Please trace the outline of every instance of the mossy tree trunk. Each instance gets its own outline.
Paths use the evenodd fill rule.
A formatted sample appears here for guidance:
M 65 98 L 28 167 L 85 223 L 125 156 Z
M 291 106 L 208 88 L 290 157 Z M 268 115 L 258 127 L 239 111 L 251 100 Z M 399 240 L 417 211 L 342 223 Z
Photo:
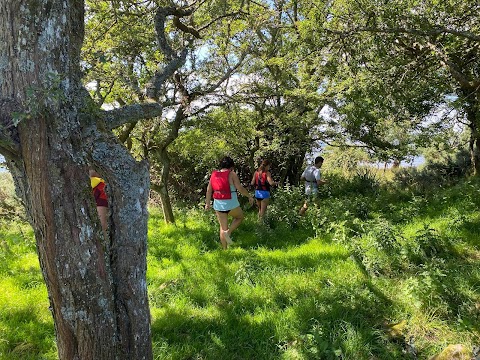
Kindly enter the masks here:
M 149 309 L 146 282 L 146 266 L 147 202 L 149 187 L 149 173 L 146 163 L 135 161 L 109 130 L 135 117 L 142 118 L 149 116 L 148 110 L 158 114 L 160 106 L 155 104 L 106 115 L 96 107 L 81 84 L 79 67 L 84 25 L 84 0 L 51 1 L 47 0 L 13 0 L 0 2 L 0 151 L 5 157 L 35 234 L 40 265 L 47 287 L 56 333 L 59 359 L 152 359 Z M 109 238 L 104 240 L 89 184 L 88 167 L 93 167 L 106 179 L 109 186 L 110 217 Z

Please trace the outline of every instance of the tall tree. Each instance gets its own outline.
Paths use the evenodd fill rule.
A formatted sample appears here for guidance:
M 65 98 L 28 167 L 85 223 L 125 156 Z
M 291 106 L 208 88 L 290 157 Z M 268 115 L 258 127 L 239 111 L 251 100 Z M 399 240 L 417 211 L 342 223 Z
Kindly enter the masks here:
M 41 269 L 46 283 L 56 330 L 59 359 L 151 359 L 152 355 L 146 279 L 147 202 L 149 190 L 149 171 L 145 161 L 136 161 L 111 131 L 126 123 L 161 115 L 163 107 L 159 102 L 134 104 L 109 111 L 102 111 L 82 86 L 80 50 L 83 42 L 85 5 L 83 0 L 66 0 L 61 2 L 21 0 L 17 1 L 1 1 L 0 7 L 0 149 L 14 178 L 17 192 L 24 203 L 29 221 L 34 229 Z M 108 240 L 103 237 L 87 176 L 90 166 L 100 172 L 109 185 L 110 219 Z M 158 88 L 185 62 L 185 57 L 172 56 L 165 63 L 165 67 L 154 74 L 153 87 Z M 180 10 L 174 7 L 157 9 L 156 38 L 160 44 L 165 38 L 165 19 Z
M 143 100 L 144 94 L 139 90 L 146 86 L 151 90 L 145 95 L 154 101 L 160 101 L 165 104 L 164 113 L 147 124 L 140 124 L 135 128 L 127 125 L 119 134 L 120 140 L 132 145 L 136 157 L 148 159 L 152 172 L 152 189 L 159 194 L 166 222 L 174 222 L 174 217 L 169 192 L 170 168 L 170 145 L 177 138 L 185 120 L 202 112 L 225 103 L 219 97 L 227 92 L 229 80 L 246 58 L 251 31 L 246 31 L 253 22 L 252 17 L 244 11 L 244 1 L 215 1 L 194 3 L 172 11 L 170 19 L 163 25 L 169 28 L 169 35 L 157 43 L 151 31 L 144 32 L 145 24 L 138 24 L 137 18 L 141 17 L 147 25 L 151 24 L 153 28 L 160 12 L 150 3 L 111 3 L 102 5 L 97 2 L 91 2 L 91 15 L 87 23 L 88 37 L 84 52 L 88 74 L 87 81 L 96 84 L 91 95 L 101 103 L 105 102 L 111 106 Z M 164 61 L 176 57 L 185 57 L 187 61 L 159 88 L 149 81 L 162 57 Z M 161 47 L 161 57 L 152 48 Z M 121 45 L 112 48 L 112 39 Z
M 252 111 L 252 115 L 257 121 L 256 129 L 257 135 L 251 146 L 253 156 L 271 159 L 281 182 L 297 183 L 305 156 L 316 146 L 316 135 L 313 131 L 321 126 L 322 118 L 318 115 L 326 100 L 319 90 L 323 79 L 322 74 L 312 71 L 313 64 L 300 45 L 300 35 L 297 24 L 300 18 L 305 18 L 311 10 L 308 2 L 290 1 L 280 1 L 256 2 L 257 20 L 259 27 L 252 45 L 255 56 L 245 71 L 245 80 L 234 95 L 235 99 Z
M 374 133 L 375 127 L 381 128 L 385 119 L 396 123 L 407 132 L 432 131 L 436 128 L 423 125 L 431 123 L 432 112 L 441 105 L 455 105 L 464 115 L 471 131 L 470 148 L 474 171 L 479 174 L 480 166 L 479 126 L 480 122 L 480 96 L 479 49 L 480 43 L 478 13 L 480 6 L 476 1 L 406 1 L 386 2 L 371 0 L 358 1 L 341 1 L 325 4 L 318 2 L 313 13 L 319 21 L 306 20 L 302 22 L 306 42 L 320 40 L 330 44 L 331 53 L 326 64 L 335 70 L 332 80 L 338 87 L 336 105 L 340 105 L 348 127 L 357 129 L 357 135 L 364 135 L 367 128 L 372 139 L 383 139 Z M 455 103 L 448 100 L 453 96 L 459 98 Z M 423 121 L 428 116 L 428 121 Z

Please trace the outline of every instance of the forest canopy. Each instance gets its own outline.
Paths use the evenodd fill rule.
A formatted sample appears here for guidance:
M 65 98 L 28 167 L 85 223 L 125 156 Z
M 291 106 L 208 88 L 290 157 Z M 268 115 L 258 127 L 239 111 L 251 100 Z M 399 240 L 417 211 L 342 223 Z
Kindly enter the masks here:
M 162 204 L 169 206 L 169 191 L 184 198 L 193 198 L 185 190 L 204 185 L 202 180 L 223 154 L 231 154 L 236 160 L 246 180 L 261 158 L 272 159 L 281 183 L 296 184 L 305 155 L 329 147 L 334 155 L 351 148 L 358 148 L 365 161 L 398 163 L 422 156 L 444 158 L 441 149 L 447 149 L 450 156 L 469 148 L 473 173 L 478 169 L 479 75 L 478 71 L 479 31 L 477 2 L 398 1 L 394 2 L 354 1 L 246 1 L 177 3 L 178 12 L 166 20 L 168 35 L 160 47 L 155 32 L 155 11 L 160 4 L 154 1 L 134 2 L 87 2 L 86 39 L 83 48 L 84 83 L 91 85 L 91 95 L 99 105 L 116 107 L 149 100 L 160 101 L 165 108 L 161 115 L 146 122 L 131 123 L 118 130 L 119 137 L 138 159 L 149 159 L 152 172 L 152 189 L 160 193 Z M 152 97 L 147 91 L 155 75 L 171 57 L 183 58 L 183 64 Z

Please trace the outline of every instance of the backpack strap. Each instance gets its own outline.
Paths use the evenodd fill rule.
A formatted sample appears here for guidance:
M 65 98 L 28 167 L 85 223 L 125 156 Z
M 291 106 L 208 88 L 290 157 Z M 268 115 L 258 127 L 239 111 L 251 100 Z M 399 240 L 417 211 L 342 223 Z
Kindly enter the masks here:
M 267 178 L 266 172 L 259 173 L 257 170 L 256 175 L 257 190 L 263 190 L 268 191 L 269 189 L 269 184 Z

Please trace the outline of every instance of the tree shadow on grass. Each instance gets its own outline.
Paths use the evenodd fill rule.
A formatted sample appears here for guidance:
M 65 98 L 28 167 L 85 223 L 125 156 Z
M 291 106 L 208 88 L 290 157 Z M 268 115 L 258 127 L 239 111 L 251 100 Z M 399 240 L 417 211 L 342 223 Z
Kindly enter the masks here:
M 168 346 L 165 354 L 174 359 L 278 359 L 279 354 L 276 345 L 270 340 L 275 331 L 275 326 L 271 321 L 253 322 L 247 318 L 239 315 L 234 307 L 228 304 L 223 304 L 216 318 L 207 318 L 189 315 L 172 309 L 167 309 L 161 318 L 156 320 L 152 325 L 153 342 L 166 342 Z
M 2 360 L 17 360 L 42 359 L 46 353 L 56 353 L 55 344 L 55 337 L 53 323 L 46 323 L 40 320 L 34 311 L 29 307 L 21 307 L 23 308 L 11 309 L 2 313 L 0 320 L 1 337 L 0 342 L 0 354 Z
M 187 259 L 179 252 L 179 264 L 182 268 L 181 280 L 170 288 L 167 297 L 158 292 L 158 309 L 165 309 L 153 322 L 153 338 L 159 353 L 174 359 L 196 358 L 211 359 L 227 358 L 240 359 L 277 359 L 282 357 L 309 359 L 420 359 L 423 354 L 415 353 L 404 338 L 391 339 L 386 336 L 383 326 L 384 322 L 397 320 L 388 296 L 374 286 L 361 262 L 357 262 L 356 274 L 342 270 L 346 283 L 330 282 L 321 269 L 315 273 L 317 263 L 334 268 L 349 260 L 348 252 L 333 254 L 295 251 L 311 239 L 307 236 L 297 236 L 298 231 L 274 230 L 263 237 L 256 234 L 257 225 L 248 219 L 235 234 L 237 245 L 228 251 L 219 251 L 216 226 L 198 231 L 198 246 L 207 241 L 206 249 L 193 259 Z M 433 253 L 451 254 L 446 257 L 447 276 L 434 267 L 424 269 L 420 282 L 429 280 L 429 289 L 417 298 L 427 307 L 433 297 L 441 300 L 448 309 L 445 319 L 454 323 L 458 309 L 470 307 L 470 318 L 479 319 L 470 294 L 462 290 L 461 275 L 452 276 L 452 270 L 470 266 L 458 256 L 447 240 L 441 239 L 445 249 L 432 248 Z M 478 273 L 473 273 L 462 283 L 470 289 L 478 288 L 479 280 Z M 480 322 L 467 320 L 462 326 L 469 331 L 478 332 Z M 192 236 L 189 228 L 176 232 L 176 237 Z M 299 282 L 293 286 L 285 286 L 284 276 Z M 301 276 L 313 277 L 308 285 L 302 286 Z M 173 305 L 180 298 L 184 308 Z
M 351 275 L 358 280 L 348 279 L 345 284 L 328 282 L 324 274 L 312 270 L 320 261 L 327 269 L 339 264 L 339 254 L 316 254 L 309 258 L 304 254 L 292 255 L 284 259 L 260 257 L 253 251 L 224 252 L 217 256 L 205 256 L 195 259 L 195 264 L 183 263 L 183 285 L 172 297 L 159 304 L 160 314 L 152 323 L 153 343 L 164 344 L 159 347 L 160 357 L 168 355 L 173 359 L 201 358 L 206 359 L 277 359 L 288 353 L 296 353 L 302 359 L 338 359 L 340 353 L 358 355 L 358 359 L 382 358 L 397 359 L 408 359 L 402 351 L 402 344 L 389 341 L 379 333 L 381 324 L 390 317 L 390 300 L 358 273 Z M 301 282 L 288 284 L 288 275 L 295 278 L 308 277 L 308 285 L 304 286 Z M 203 276 L 198 275 L 197 267 L 205 269 Z M 347 260 L 344 254 L 340 264 Z
M 463 241 L 467 243 L 478 250 L 480 250 L 480 241 L 478 240 L 480 237 L 480 215 L 476 219 L 472 220 L 467 220 L 463 222 L 458 227 L 459 234 Z
M 218 231 L 218 223 L 212 218 L 212 214 L 204 214 L 201 219 L 207 226 L 200 228 L 193 228 L 186 224 L 169 225 L 169 230 L 167 234 L 162 234 L 152 233 L 149 237 L 148 245 L 150 254 L 158 258 L 165 257 L 176 261 L 181 259 L 181 255 L 177 250 L 178 246 L 186 244 L 192 245 L 198 247 L 202 253 L 221 249 Z M 235 246 L 245 249 L 255 249 L 262 247 L 269 249 L 286 249 L 304 244 L 310 240 L 314 234 L 313 230 L 301 228 L 294 230 L 284 226 L 273 229 L 263 224 L 259 223 L 256 219 L 256 214 L 250 214 L 232 235 Z
M 270 225 L 263 223 L 251 218 L 247 218 L 234 233 L 236 244 L 245 249 L 256 249 L 260 247 L 273 250 L 280 249 L 286 249 L 301 245 L 311 240 L 315 233 L 312 229 L 302 228 L 293 229 L 286 225 L 270 227 Z
M 180 311 L 168 309 L 152 324 L 153 342 L 167 342 L 170 355 L 177 353 L 172 359 L 198 358 L 211 359 L 279 359 L 286 351 L 304 355 L 297 358 L 318 359 L 369 359 L 373 358 L 386 359 L 408 359 L 400 343 L 390 342 L 380 335 L 379 326 L 387 315 L 385 305 L 372 303 L 371 296 L 351 295 L 349 289 L 346 294 L 340 294 L 336 291 L 320 296 L 308 296 L 304 294 L 301 300 L 286 306 L 275 304 L 271 305 L 280 308 L 277 320 L 271 315 L 262 315 L 253 310 L 262 304 L 246 304 L 234 298 L 234 304 L 218 303 L 217 315 L 214 319 L 197 316 Z M 279 330 L 280 323 L 289 321 L 293 322 Z M 282 311 L 294 314 L 283 319 Z M 256 317 L 262 318 L 267 316 L 267 320 L 255 321 Z M 283 302 L 285 299 L 277 299 L 276 302 Z M 246 312 L 245 308 L 249 308 L 251 312 Z
M 417 290 L 417 295 L 423 306 L 425 311 L 429 311 L 432 303 L 440 309 L 436 312 L 442 312 L 441 316 L 445 319 L 465 330 L 467 330 L 473 333 L 480 334 L 480 318 L 479 303 L 480 295 L 478 291 L 480 287 L 480 274 L 479 270 L 480 260 L 463 259 L 459 256 L 445 259 L 443 258 L 434 258 L 423 266 L 422 270 L 418 275 L 420 286 Z

